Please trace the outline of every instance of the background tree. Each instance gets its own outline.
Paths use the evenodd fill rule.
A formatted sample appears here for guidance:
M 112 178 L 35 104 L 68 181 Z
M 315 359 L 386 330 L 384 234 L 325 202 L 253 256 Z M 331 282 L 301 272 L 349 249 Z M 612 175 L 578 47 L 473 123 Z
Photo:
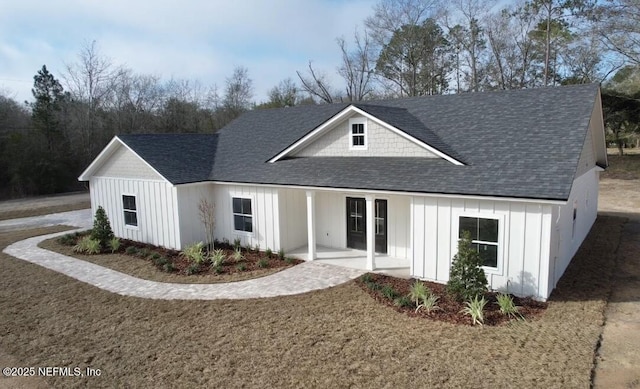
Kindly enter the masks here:
M 247 68 L 240 66 L 235 67 L 231 76 L 226 79 L 225 92 L 223 100 L 223 106 L 225 110 L 227 123 L 234 119 L 242 113 L 251 107 L 251 99 L 253 96 L 253 81 L 249 77 Z
M 359 101 L 364 100 L 371 95 L 374 90 L 372 80 L 374 73 L 374 68 L 372 58 L 372 50 L 368 34 L 365 32 L 362 36 L 356 31 L 354 34 L 355 49 L 349 50 L 344 38 L 338 38 L 337 41 L 342 54 L 342 63 L 338 69 L 338 73 L 343 79 L 346 85 L 345 91 L 347 101 Z

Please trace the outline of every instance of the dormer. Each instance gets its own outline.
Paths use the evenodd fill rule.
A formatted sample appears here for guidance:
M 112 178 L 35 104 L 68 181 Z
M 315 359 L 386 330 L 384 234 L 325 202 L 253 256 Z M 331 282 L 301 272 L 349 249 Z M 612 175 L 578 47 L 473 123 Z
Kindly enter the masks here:
M 352 104 L 308 133 L 303 137 L 289 146 L 268 162 L 273 162 L 287 158 L 316 157 L 406 157 L 439 158 L 444 159 L 456 165 L 463 165 L 451 148 L 447 145 L 432 131 L 405 109 L 361 104 Z

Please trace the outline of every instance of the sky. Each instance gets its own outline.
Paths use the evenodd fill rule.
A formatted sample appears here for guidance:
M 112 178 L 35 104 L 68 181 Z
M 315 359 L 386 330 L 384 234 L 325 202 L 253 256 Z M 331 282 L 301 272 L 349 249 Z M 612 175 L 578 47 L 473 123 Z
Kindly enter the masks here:
M 254 100 L 259 103 L 267 100 L 267 91 L 285 78 L 297 79 L 296 70 L 304 71 L 311 59 L 315 69 L 323 70 L 337 85 L 339 79 L 335 71 L 340 62 L 340 51 L 335 38 L 343 36 L 350 42 L 356 28 L 362 30 L 363 20 L 373 12 L 374 0 L 126 0 L 0 0 L 0 93 L 20 101 L 32 100 L 33 77 L 43 64 L 62 83 L 66 65 L 78 62 L 78 52 L 94 40 L 101 54 L 110 59 L 114 65 L 123 65 L 138 74 L 154 74 L 167 81 L 171 78 L 197 80 L 206 87 L 216 83 L 220 89 L 235 66 L 246 66 L 254 86 Z

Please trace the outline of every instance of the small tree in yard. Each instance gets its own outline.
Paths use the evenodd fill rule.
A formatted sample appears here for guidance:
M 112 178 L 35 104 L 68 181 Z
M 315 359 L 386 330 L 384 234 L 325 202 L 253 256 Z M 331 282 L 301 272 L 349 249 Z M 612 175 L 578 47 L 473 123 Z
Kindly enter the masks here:
M 105 248 L 109 247 L 109 242 L 114 236 L 108 217 L 104 209 L 100 205 L 96 212 L 93 225 L 93 228 L 91 232 L 91 238 L 96 240 L 100 242 L 101 248 Z
M 200 221 L 204 224 L 207 241 L 207 246 L 210 252 L 214 250 L 214 239 L 215 215 L 214 213 L 215 209 L 215 205 L 207 200 L 206 198 L 201 198 L 198 206 Z
M 487 290 L 488 282 L 483 269 L 482 270 L 483 261 L 479 254 L 472 245 L 470 234 L 466 230 L 461 238 L 458 242 L 458 253 L 453 257 L 453 261 L 450 272 L 450 278 L 447 284 L 447 290 L 456 297 L 460 301 L 464 300 L 468 301 L 483 294 Z

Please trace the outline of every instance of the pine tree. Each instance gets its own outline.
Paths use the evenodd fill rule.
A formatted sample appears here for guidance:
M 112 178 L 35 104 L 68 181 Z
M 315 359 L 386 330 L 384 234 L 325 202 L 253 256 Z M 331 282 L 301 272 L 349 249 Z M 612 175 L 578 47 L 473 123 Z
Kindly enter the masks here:
M 471 238 L 469 232 L 465 231 L 462 238 L 458 242 L 458 252 L 453 258 L 453 262 L 450 271 L 450 276 L 447 285 L 447 290 L 459 300 L 464 300 L 468 301 L 479 295 L 481 296 L 487 289 L 488 283 L 484 270 L 482 269 L 483 261 L 479 254 L 472 245 Z
M 96 212 L 94 220 L 93 227 L 91 234 L 91 238 L 100 241 L 100 246 L 104 249 L 108 247 L 110 241 L 114 236 L 108 217 L 104 209 L 100 205 Z

